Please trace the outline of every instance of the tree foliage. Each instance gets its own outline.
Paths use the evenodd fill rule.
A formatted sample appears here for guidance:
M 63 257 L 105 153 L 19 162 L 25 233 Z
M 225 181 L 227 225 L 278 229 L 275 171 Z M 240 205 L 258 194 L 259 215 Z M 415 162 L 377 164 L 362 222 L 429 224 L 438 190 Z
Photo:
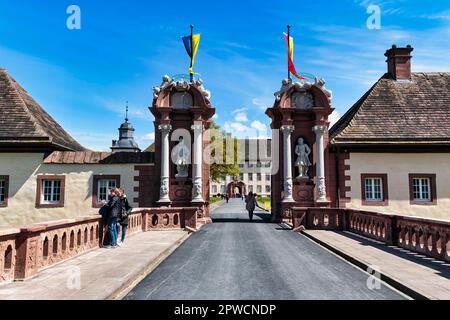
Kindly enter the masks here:
M 240 173 L 238 165 L 239 157 L 237 139 L 232 137 L 231 134 L 227 134 L 225 131 L 221 130 L 220 126 L 213 122 L 210 129 L 219 131 L 222 134 L 218 135 L 212 135 L 210 143 L 211 143 L 211 157 L 216 158 L 218 157 L 223 158 L 223 161 L 213 161 L 210 166 L 210 176 L 211 180 L 215 182 L 219 182 L 226 176 L 238 177 Z M 227 142 L 233 144 L 232 156 L 228 155 L 226 151 Z

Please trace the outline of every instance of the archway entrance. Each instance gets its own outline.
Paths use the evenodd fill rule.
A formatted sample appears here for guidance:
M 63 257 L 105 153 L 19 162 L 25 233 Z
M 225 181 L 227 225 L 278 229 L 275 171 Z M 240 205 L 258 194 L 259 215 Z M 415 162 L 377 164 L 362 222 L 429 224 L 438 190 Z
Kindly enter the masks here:
M 239 196 L 241 197 L 246 195 L 247 193 L 247 187 L 245 183 L 241 181 L 233 181 L 229 183 L 227 187 L 227 194 L 231 197 L 235 197 Z

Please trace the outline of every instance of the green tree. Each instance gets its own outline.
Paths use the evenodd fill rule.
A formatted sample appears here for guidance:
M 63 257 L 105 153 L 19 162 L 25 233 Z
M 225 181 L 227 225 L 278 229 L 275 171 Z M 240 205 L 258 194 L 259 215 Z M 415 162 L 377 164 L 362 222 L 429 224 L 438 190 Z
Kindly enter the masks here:
M 239 176 L 240 172 L 238 165 L 239 155 L 238 150 L 237 139 L 232 137 L 231 134 L 227 134 L 225 131 L 221 130 L 220 126 L 213 122 L 210 129 L 220 131 L 221 133 L 218 138 L 212 134 L 211 139 L 211 157 L 215 159 L 217 150 L 223 150 L 222 154 L 223 158 L 222 163 L 218 163 L 212 162 L 210 168 L 210 177 L 212 181 L 217 182 L 221 181 L 222 177 L 226 176 L 230 176 L 235 177 Z M 232 161 L 229 159 L 227 159 L 226 148 L 227 140 L 230 144 L 230 139 L 233 144 L 233 150 Z

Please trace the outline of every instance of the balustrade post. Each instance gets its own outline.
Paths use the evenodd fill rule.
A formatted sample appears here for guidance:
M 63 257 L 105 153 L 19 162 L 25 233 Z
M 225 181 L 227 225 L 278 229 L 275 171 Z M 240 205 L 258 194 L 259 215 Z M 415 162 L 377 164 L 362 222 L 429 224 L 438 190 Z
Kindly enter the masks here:
M 23 280 L 31 277 L 38 273 L 40 264 L 40 260 L 42 257 L 42 245 L 41 232 L 47 228 L 43 225 L 38 225 L 25 228 L 22 228 L 20 234 L 18 234 L 16 242 L 16 261 L 14 279 L 17 280 Z

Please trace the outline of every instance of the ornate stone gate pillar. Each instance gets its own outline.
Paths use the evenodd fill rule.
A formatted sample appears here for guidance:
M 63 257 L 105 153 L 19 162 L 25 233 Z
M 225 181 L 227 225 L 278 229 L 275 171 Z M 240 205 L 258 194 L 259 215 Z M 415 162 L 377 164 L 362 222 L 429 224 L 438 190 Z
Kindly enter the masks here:
M 292 167 L 291 144 L 291 135 L 295 128 L 291 125 L 284 125 L 280 127 L 283 134 L 283 140 L 284 162 L 284 197 L 283 202 L 293 202 L 294 200 L 292 194 L 293 185 L 292 174 Z
M 323 125 L 317 125 L 312 128 L 316 136 L 316 153 L 317 157 L 316 168 L 316 188 L 317 186 L 316 195 L 316 202 L 327 202 L 326 193 L 325 173 L 324 150 L 324 133 L 327 127 Z

